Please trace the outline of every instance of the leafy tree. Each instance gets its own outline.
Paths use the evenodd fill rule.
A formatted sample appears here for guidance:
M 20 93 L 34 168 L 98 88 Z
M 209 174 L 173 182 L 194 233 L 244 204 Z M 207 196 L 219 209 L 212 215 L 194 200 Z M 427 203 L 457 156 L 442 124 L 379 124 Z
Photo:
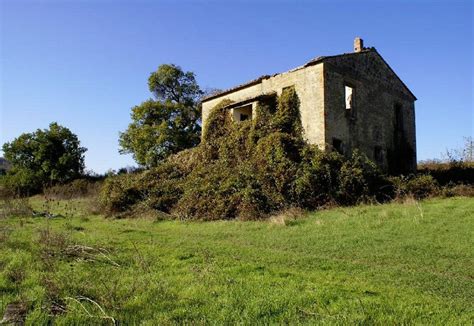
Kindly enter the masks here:
M 39 129 L 35 132 L 22 134 L 11 142 L 3 144 L 3 151 L 6 158 L 12 166 L 5 177 L 5 183 L 7 187 L 13 188 L 18 192 L 24 194 L 38 192 L 43 186 L 67 182 L 76 178 L 82 175 L 84 170 L 84 155 L 86 148 L 80 146 L 80 142 L 77 136 L 68 129 L 54 122 L 49 125 L 49 129 Z
M 154 94 L 155 99 L 150 99 L 133 108 L 131 115 L 132 121 L 124 132 L 119 135 L 120 154 L 131 153 L 140 165 L 148 167 L 156 166 L 168 156 L 182 150 L 196 146 L 199 142 L 201 129 L 200 122 L 201 107 L 199 102 L 204 93 L 196 82 L 194 72 L 184 72 L 179 66 L 166 64 L 159 66 L 157 71 L 152 73 L 148 81 L 149 90 Z

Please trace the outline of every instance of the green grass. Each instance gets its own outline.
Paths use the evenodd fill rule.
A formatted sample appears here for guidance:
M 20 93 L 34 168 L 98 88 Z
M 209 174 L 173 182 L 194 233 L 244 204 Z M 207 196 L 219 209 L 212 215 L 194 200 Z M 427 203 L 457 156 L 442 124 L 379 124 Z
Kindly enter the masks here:
M 193 222 L 106 219 L 100 216 L 88 216 L 84 212 L 86 201 L 57 202 L 50 205 L 67 217 L 48 220 L 44 218 L 11 218 L 0 220 L 0 313 L 13 301 L 27 302 L 29 308 L 27 319 L 28 324 L 45 324 L 53 320 L 60 324 L 112 324 L 109 316 L 123 324 L 235 324 L 301 323 L 306 324 L 458 324 L 473 325 L 474 282 L 473 223 L 474 200 L 467 198 L 449 198 L 407 203 L 333 209 L 309 214 L 303 218 L 280 224 L 267 221 L 251 222 L 224 221 L 199 223 Z M 68 254 L 67 248 L 75 244 L 93 247 L 90 252 L 76 255 Z M 66 313 L 50 316 L 49 308 L 52 302 L 67 307 Z M 37 207 L 45 205 L 37 198 L 33 203 Z

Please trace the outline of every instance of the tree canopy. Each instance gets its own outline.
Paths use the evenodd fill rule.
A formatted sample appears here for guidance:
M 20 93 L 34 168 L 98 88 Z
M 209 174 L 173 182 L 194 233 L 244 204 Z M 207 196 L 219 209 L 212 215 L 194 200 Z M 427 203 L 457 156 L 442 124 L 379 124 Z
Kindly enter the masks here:
M 68 182 L 82 175 L 84 170 L 84 154 L 87 149 L 81 146 L 78 137 L 67 128 L 54 122 L 49 125 L 49 129 L 40 130 L 30 133 L 24 133 L 12 141 L 3 145 L 3 150 L 5 158 L 12 166 L 6 176 L 6 182 L 20 192 L 24 192 L 33 193 L 40 190 L 43 186 Z
M 203 92 L 197 83 L 193 72 L 185 72 L 178 66 L 171 64 L 164 64 L 159 66 L 157 70 L 151 74 L 148 80 L 149 89 L 155 97 L 144 102 L 132 108 L 131 117 L 132 121 L 126 130 L 119 135 L 120 154 L 130 153 L 139 164 L 146 167 L 156 166 L 168 156 L 182 150 L 196 146 L 199 142 L 201 129 L 200 122 L 201 107 L 200 102 Z

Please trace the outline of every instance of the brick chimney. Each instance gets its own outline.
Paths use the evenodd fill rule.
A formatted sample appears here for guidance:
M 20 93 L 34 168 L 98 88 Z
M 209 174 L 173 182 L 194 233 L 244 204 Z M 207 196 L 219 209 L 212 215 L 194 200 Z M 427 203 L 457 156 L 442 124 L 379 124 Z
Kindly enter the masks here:
M 360 37 L 356 37 L 354 40 L 354 52 L 361 52 L 364 48 L 363 41 Z

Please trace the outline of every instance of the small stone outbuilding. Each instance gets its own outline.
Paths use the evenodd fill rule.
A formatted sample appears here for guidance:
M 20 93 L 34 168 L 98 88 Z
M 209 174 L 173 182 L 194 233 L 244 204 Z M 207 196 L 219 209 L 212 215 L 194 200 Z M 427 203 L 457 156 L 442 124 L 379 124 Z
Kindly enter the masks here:
M 415 96 L 374 48 L 364 48 L 362 39 L 356 38 L 354 42 L 354 52 L 331 56 L 318 57 L 301 66 L 286 72 L 273 75 L 266 75 L 252 81 L 207 97 L 202 102 L 202 120 L 204 125 L 211 110 L 222 100 L 229 99 L 235 102 L 229 108 L 236 123 L 243 120 L 252 119 L 255 115 L 255 107 L 259 96 L 275 92 L 279 95 L 285 87 L 294 87 L 299 98 L 301 119 L 304 130 L 304 137 L 309 143 L 318 145 L 322 150 L 335 150 L 348 157 L 356 149 L 365 154 L 387 172 L 395 174 L 412 172 L 416 170 Z

